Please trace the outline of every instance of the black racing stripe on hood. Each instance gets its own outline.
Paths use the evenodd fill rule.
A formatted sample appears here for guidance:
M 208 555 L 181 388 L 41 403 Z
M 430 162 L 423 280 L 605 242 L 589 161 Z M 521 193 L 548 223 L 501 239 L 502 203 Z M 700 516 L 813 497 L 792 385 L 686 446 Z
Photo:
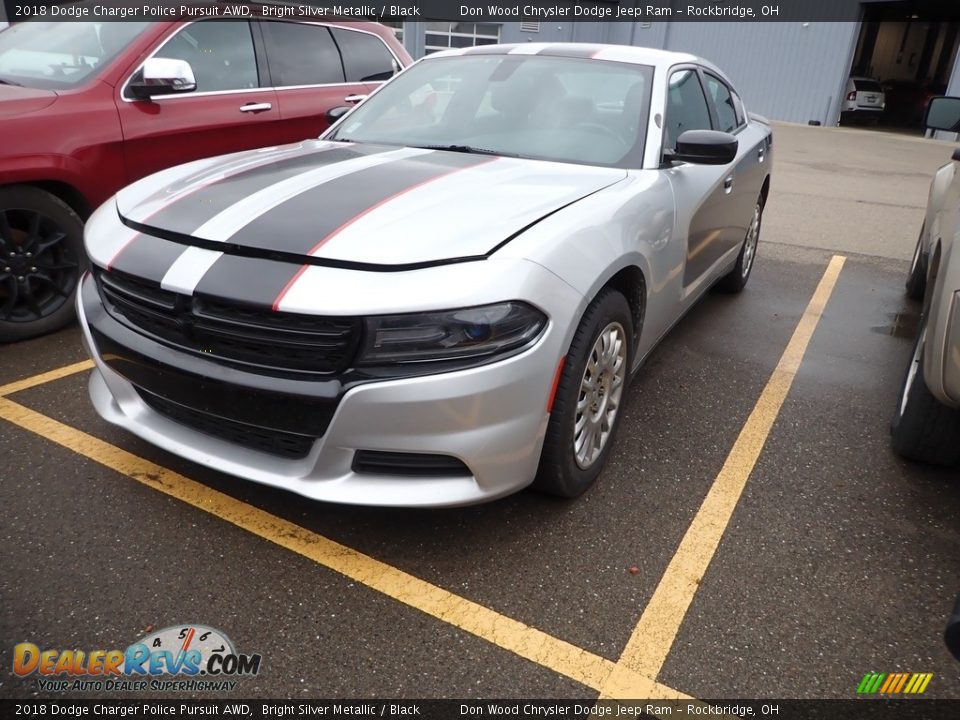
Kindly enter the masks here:
M 420 156 L 398 160 L 355 172 L 307 191 L 283 203 L 252 222 L 229 239 L 230 244 L 289 253 L 307 254 L 339 229 L 385 201 L 417 186 L 455 171 L 490 162 L 491 158 L 484 156 L 437 152 Z
M 276 297 L 286 286 L 299 269 L 301 265 L 272 260 L 256 259 L 233 255 L 224 255 L 213 264 L 200 281 L 194 291 L 195 295 L 223 300 L 236 301 L 241 300 L 264 309 L 270 309 Z
M 372 146 L 349 146 L 304 153 L 239 172 L 217 181 L 185 196 L 159 211 L 149 219 L 149 223 L 183 232 L 192 232 L 217 215 L 255 192 L 302 173 L 325 166 L 387 151 L 392 148 Z
M 159 283 L 172 265 L 187 248 L 180 244 L 156 237 L 146 237 L 141 234 L 136 237 L 117 254 L 110 264 L 110 271 L 116 270 L 134 276 Z

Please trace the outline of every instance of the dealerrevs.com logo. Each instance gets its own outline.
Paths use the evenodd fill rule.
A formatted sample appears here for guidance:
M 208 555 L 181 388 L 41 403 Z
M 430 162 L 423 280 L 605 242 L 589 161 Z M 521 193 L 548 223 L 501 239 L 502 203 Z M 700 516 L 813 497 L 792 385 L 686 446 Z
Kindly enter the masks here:
M 239 654 L 230 639 L 221 631 L 202 625 L 179 625 L 152 632 L 123 650 L 75 650 L 41 649 L 33 643 L 22 643 L 15 646 L 13 668 L 14 674 L 25 679 L 36 675 L 37 689 L 44 691 L 232 691 L 236 686 L 239 678 L 258 675 L 261 664 L 261 654 Z

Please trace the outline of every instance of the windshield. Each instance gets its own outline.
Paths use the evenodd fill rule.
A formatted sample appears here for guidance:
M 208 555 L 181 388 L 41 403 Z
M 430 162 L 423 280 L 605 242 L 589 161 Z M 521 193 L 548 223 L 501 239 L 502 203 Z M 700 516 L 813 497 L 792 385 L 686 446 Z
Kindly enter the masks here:
M 0 82 L 44 89 L 67 89 L 80 84 L 118 55 L 133 39 L 150 25 L 146 22 L 26 22 L 11 26 L 0 34 Z
M 328 139 L 420 147 L 429 146 L 546 160 L 616 167 L 640 167 L 650 102 L 652 66 L 558 57 L 494 55 L 465 56 L 427 59 L 404 72 L 355 110 Z

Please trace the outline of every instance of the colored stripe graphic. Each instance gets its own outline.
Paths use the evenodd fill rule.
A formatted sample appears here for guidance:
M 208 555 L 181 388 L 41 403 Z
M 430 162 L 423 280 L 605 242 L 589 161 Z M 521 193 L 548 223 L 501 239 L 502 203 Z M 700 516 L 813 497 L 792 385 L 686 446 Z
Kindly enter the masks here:
M 469 169 L 492 161 L 490 157 L 449 153 L 434 152 L 365 168 L 338 178 L 335 184 L 322 184 L 298 194 L 254 219 L 230 237 L 230 242 L 246 247 L 300 254 L 312 254 L 330 237 L 380 206 L 421 186 L 457 171 Z
M 340 212 L 333 213 L 318 224 L 324 234 L 321 239 L 305 251 L 306 255 L 316 255 L 320 248 L 341 232 L 359 220 L 398 198 L 454 173 L 494 162 L 499 158 L 485 158 L 439 155 L 430 162 L 416 159 L 372 169 L 394 171 L 396 166 L 400 166 L 399 171 L 385 176 L 378 182 L 373 182 L 364 192 L 363 185 L 366 179 L 363 172 L 359 172 L 345 180 L 359 180 L 355 195 L 345 194 L 339 198 Z M 279 311 L 282 300 L 310 265 L 303 264 L 293 275 L 277 296 L 272 304 L 272 310 Z M 347 189 L 341 186 L 337 191 L 342 192 Z
M 857 694 L 884 694 L 888 695 L 901 694 L 923 694 L 933 677 L 933 673 L 866 673 L 857 688 Z

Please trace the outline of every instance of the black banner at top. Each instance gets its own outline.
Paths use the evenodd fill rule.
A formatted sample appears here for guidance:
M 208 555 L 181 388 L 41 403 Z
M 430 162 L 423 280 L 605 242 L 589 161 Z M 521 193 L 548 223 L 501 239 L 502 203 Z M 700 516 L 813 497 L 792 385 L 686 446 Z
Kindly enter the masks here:
M 356 720 L 360 718 L 391 720 L 513 720 L 520 718 L 531 720 L 635 720 L 639 718 L 688 718 L 692 720 L 755 718 L 776 720 L 953 720 L 960 709 L 960 700 L 636 700 L 629 701 L 565 700 L 472 699 L 456 700 L 312 699 L 278 700 L 218 698 L 181 700 L 163 698 L 83 699 L 64 697 L 55 699 L 0 700 L 0 716 L 5 717 L 167 717 L 321 718 L 325 720 Z
M 300 19 L 335 16 L 347 19 L 384 19 L 418 21 L 438 20 L 498 22 L 525 21 L 586 22 L 787 22 L 860 21 L 864 11 L 861 0 L 560 0 L 405 0 L 356 2 L 329 0 L 279 0 L 260 2 L 231 2 L 227 0 L 80 0 L 57 2 L 46 0 L 3 0 L 7 20 L 13 22 L 34 20 L 91 21 L 155 21 L 209 17 L 227 18 L 261 16 Z M 875 0 L 870 6 L 907 19 L 934 20 L 960 20 L 960 3 L 949 0 Z

